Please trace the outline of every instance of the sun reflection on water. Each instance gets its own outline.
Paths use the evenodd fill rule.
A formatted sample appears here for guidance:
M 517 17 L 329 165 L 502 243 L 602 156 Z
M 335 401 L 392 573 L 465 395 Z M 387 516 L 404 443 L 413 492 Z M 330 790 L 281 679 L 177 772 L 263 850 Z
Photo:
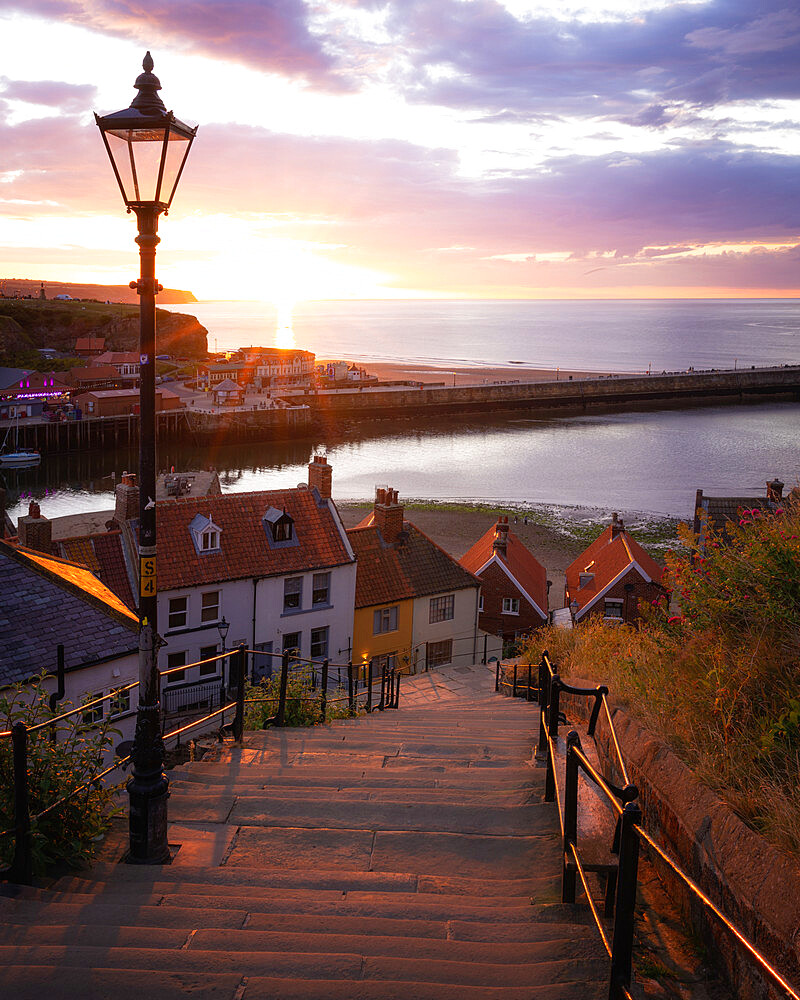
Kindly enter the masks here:
M 275 339 L 275 347 L 288 349 L 297 347 L 293 325 L 293 310 L 294 302 L 283 302 L 275 304 L 277 309 Z

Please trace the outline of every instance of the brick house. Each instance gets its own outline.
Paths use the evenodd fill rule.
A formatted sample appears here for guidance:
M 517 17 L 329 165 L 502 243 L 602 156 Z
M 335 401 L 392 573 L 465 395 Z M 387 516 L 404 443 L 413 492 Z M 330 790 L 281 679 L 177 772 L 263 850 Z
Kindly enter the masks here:
M 373 510 L 357 527 L 349 530 L 348 535 L 357 558 L 357 574 L 353 636 L 353 660 L 359 662 L 374 661 L 378 668 L 385 666 L 411 672 L 452 663 L 473 663 L 483 641 L 478 632 L 479 581 L 432 540 L 404 517 L 404 507 L 399 503 L 397 491 L 378 487 Z
M 470 548 L 460 561 L 461 566 L 481 580 L 481 592 L 479 621 L 480 629 L 492 635 L 501 635 L 506 640 L 510 640 L 548 623 L 548 587 L 545 569 L 510 529 L 507 516 L 501 518 Z
M 603 532 L 566 570 L 565 606 L 571 608 L 575 624 L 593 617 L 611 623 L 635 624 L 640 618 L 639 603 L 650 603 L 668 593 L 661 583 L 663 570 L 653 559 L 627 532 L 622 521 L 614 513 L 611 523 Z

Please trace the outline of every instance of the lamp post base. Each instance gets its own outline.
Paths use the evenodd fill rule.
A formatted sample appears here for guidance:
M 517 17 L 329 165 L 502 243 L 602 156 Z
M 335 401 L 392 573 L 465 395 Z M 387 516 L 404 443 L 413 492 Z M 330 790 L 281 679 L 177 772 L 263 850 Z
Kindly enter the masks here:
M 169 795 L 169 781 L 162 769 L 163 759 L 163 746 L 158 726 L 159 708 L 158 703 L 139 707 L 133 753 L 134 771 L 126 786 L 129 797 L 129 850 L 125 861 L 130 864 L 147 865 L 168 864 L 171 859 L 167 838 L 167 802 Z

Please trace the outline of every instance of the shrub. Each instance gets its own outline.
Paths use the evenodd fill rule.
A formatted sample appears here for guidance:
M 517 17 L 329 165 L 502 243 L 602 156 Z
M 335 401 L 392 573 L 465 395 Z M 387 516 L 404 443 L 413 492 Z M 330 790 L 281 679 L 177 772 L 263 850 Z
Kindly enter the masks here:
M 321 723 L 321 707 L 320 688 L 312 686 L 312 671 L 306 666 L 301 669 L 291 671 L 288 676 L 285 715 L 285 726 L 311 726 Z M 277 713 L 280 689 L 280 672 L 254 686 L 247 681 L 245 687 L 245 712 L 244 723 L 245 729 L 261 729 L 266 721 Z M 340 687 L 334 690 L 328 689 L 326 716 L 328 720 L 351 717 L 347 699 L 347 691 Z
M 661 602 L 647 608 L 639 629 L 590 623 L 573 630 L 547 629 L 528 648 L 528 656 L 537 661 L 543 647 L 548 648 L 564 675 L 602 681 L 641 718 L 671 744 L 678 754 L 750 824 L 785 849 L 800 851 L 800 802 L 796 793 L 800 749 L 800 510 L 778 512 L 742 511 L 739 522 L 728 527 L 728 538 L 707 531 L 704 553 L 697 552 L 698 539 L 686 527 L 681 530 L 682 548 L 667 555 L 665 579 L 679 608 Z
M 86 783 L 103 768 L 104 753 L 110 749 L 115 731 L 107 726 L 92 729 L 84 725 L 81 713 L 28 736 L 28 757 L 29 811 L 33 817 Z M 38 820 L 32 820 L 32 847 L 34 874 L 43 875 L 53 866 L 64 864 L 77 868 L 88 861 L 116 811 L 111 805 L 118 786 L 89 784 L 86 788 L 57 806 Z M 10 688 L 0 693 L 0 730 L 9 730 L 19 721 L 30 727 L 46 721 L 73 708 L 70 703 L 61 703 L 55 713 L 49 709 L 49 694 L 39 677 L 33 684 Z M 14 826 L 14 790 L 12 740 L 4 737 L 0 742 L 0 830 L 6 831 Z M 0 860 L 11 863 L 14 846 L 14 836 L 0 837 Z

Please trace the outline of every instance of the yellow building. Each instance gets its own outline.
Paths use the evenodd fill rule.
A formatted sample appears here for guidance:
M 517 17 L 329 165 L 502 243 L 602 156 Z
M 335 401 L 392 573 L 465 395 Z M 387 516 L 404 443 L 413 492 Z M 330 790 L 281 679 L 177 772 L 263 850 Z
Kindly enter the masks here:
M 479 581 L 422 532 L 404 518 L 404 509 L 395 490 L 378 488 L 373 511 L 357 526 L 346 533 L 356 556 L 356 585 L 352 656 L 354 664 L 373 662 L 373 672 L 380 672 L 383 667 L 409 673 L 453 662 L 473 662 L 475 658 Z

